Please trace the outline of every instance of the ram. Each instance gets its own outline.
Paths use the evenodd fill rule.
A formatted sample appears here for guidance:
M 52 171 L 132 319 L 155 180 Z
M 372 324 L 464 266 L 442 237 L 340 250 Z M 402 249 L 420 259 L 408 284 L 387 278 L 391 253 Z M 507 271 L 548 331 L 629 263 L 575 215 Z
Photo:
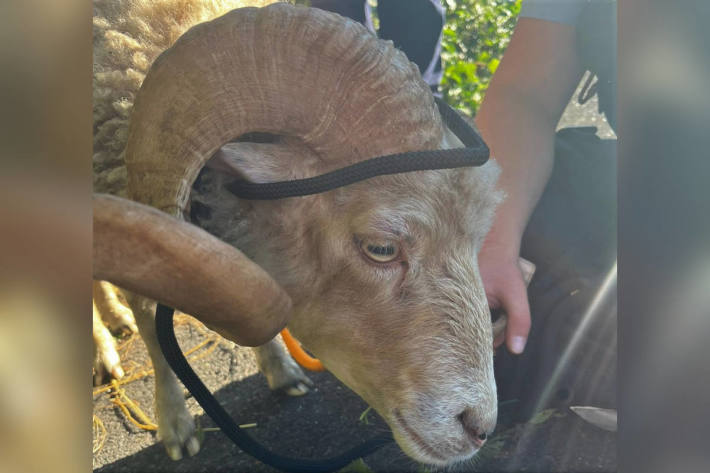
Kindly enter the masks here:
M 445 128 L 431 94 L 415 66 L 389 42 L 379 40 L 359 24 L 328 12 L 276 3 L 264 8 L 242 8 L 190 29 L 154 62 L 135 100 L 125 150 L 129 197 L 178 218 L 191 221 L 239 250 L 260 266 L 293 301 L 289 329 L 333 374 L 367 401 L 387 421 L 400 447 L 417 461 L 444 466 L 472 457 L 496 425 L 497 407 L 490 314 L 477 266 L 477 253 L 487 232 L 500 195 L 494 188 L 499 170 L 493 161 L 479 168 L 415 172 L 377 177 L 317 195 L 266 201 L 242 200 L 227 190 L 237 179 L 258 183 L 310 178 L 378 155 L 462 146 Z M 157 410 L 161 436 L 172 458 L 179 457 L 184 446 L 192 455 L 200 448 L 178 383 L 159 351 L 153 325 L 154 302 L 134 294 L 128 298 L 155 366 Z M 258 361 L 271 386 L 305 391 L 308 380 L 274 341 L 256 349 Z M 210 260 L 195 263 L 209 268 Z

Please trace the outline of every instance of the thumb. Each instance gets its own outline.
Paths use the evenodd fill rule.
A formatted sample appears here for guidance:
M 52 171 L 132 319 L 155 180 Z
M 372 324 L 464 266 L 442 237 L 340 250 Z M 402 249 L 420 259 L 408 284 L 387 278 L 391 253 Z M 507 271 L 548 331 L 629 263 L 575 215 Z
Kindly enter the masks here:
M 510 352 L 516 354 L 522 353 L 525 347 L 531 324 L 530 311 L 527 294 L 527 289 L 521 276 L 510 279 L 508 288 L 504 293 L 500 295 L 501 304 L 506 312 L 508 317 L 506 333 L 506 344 Z

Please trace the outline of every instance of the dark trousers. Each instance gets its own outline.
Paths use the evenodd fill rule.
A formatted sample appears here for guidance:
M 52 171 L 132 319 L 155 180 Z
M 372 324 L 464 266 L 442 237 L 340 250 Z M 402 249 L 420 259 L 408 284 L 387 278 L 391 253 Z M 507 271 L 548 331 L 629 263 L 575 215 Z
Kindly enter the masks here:
M 518 420 L 529 418 L 534 412 L 547 407 L 566 405 L 593 405 L 612 408 L 616 406 L 616 284 L 610 273 L 616 263 L 616 140 L 601 140 L 595 134 L 596 128 L 569 128 L 558 131 L 556 140 L 554 169 L 550 181 L 533 214 L 523 237 L 521 256 L 535 263 L 537 268 L 528 290 L 532 319 L 532 326 L 525 352 L 519 356 L 512 355 L 503 348 L 498 350 L 495 365 L 500 402 L 511 401 L 513 417 Z
M 377 15 L 379 19 L 379 27 L 377 34 L 379 38 L 392 41 L 397 48 L 405 52 L 410 61 L 416 64 L 423 76 L 431 63 L 436 62 L 433 72 L 436 77 L 441 73 L 441 59 L 438 53 L 438 46 L 445 19 L 436 8 L 430 0 L 379 0 L 377 6 Z M 311 6 L 336 13 L 362 23 L 366 25 L 366 0 L 311 0 Z M 438 92 L 438 81 L 428 77 L 424 78 L 429 84 L 433 92 Z

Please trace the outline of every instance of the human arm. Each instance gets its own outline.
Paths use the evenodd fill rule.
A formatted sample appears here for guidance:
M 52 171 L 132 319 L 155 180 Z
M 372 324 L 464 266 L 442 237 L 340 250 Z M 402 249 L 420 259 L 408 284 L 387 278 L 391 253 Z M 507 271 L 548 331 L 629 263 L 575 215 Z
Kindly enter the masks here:
M 526 287 L 518 262 L 522 235 L 529 218 L 542 193 L 551 173 L 553 164 L 555 127 L 583 72 L 577 57 L 575 27 L 570 25 L 531 18 L 520 18 L 504 56 L 492 80 L 476 118 L 476 124 L 502 170 L 499 186 L 506 194 L 506 199 L 499 207 L 492 227 L 479 254 L 479 266 L 489 304 L 493 308 L 501 308 L 508 314 L 508 324 L 505 334 L 505 343 L 512 353 L 522 353 L 530 326 L 530 313 Z M 498 346 L 504 341 L 501 337 L 494 342 Z

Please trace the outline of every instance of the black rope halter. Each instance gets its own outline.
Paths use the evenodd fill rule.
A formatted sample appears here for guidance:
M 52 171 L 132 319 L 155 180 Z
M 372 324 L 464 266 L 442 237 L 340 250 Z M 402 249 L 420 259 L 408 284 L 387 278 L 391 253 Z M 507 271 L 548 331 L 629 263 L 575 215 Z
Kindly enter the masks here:
M 415 171 L 480 166 L 488 160 L 489 149 L 480 137 L 460 115 L 442 100 L 434 97 L 444 122 L 464 144 L 464 148 L 407 152 L 376 157 L 317 176 L 303 179 L 268 183 L 253 183 L 245 181 L 237 181 L 228 185 L 227 189 L 239 198 L 253 200 L 272 200 L 320 193 L 377 176 Z

